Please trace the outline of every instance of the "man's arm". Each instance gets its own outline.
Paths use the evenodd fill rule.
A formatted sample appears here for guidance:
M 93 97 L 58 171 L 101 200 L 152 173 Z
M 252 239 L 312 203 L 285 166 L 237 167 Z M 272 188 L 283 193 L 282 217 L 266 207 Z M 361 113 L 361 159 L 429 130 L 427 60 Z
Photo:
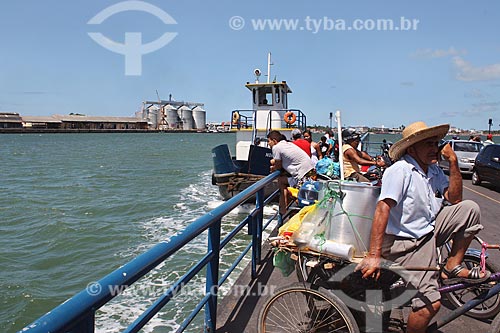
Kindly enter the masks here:
M 372 158 L 368 153 L 364 151 L 360 151 L 360 154 L 361 158 L 367 159 L 368 160 L 372 160 Z
M 320 147 L 318 143 L 314 142 L 312 142 L 312 146 L 316 151 L 318 158 L 319 159 L 323 158 L 322 157 L 322 155 Z
M 348 157 L 349 159 L 350 160 L 355 162 L 360 165 L 378 165 L 378 162 L 370 159 L 365 159 L 359 156 L 358 152 L 353 148 L 348 148 L 344 153 L 344 155 Z
M 382 251 L 382 246 L 391 208 L 396 205 L 395 201 L 391 199 L 385 199 L 378 202 L 376 208 L 373 220 L 370 241 L 370 248 L 367 257 L 364 258 L 360 264 L 358 264 L 355 270 L 361 270 L 364 278 L 374 277 L 377 280 L 380 276 L 380 262 Z
M 281 170 L 282 168 L 282 161 L 280 160 L 272 159 L 271 161 L 271 165 L 270 169 L 272 173 L 273 172 L 277 170 Z
M 329 142 L 327 142 L 328 146 L 328 148 L 324 156 L 328 156 L 330 155 L 332 150 L 333 150 L 333 145 Z
M 456 155 L 450 144 L 446 144 L 444 148 L 441 150 L 441 154 L 449 163 L 449 187 L 445 191 L 444 196 L 446 200 L 453 204 L 458 203 L 462 201 L 463 183 L 462 178 L 458 164 L 458 160 Z

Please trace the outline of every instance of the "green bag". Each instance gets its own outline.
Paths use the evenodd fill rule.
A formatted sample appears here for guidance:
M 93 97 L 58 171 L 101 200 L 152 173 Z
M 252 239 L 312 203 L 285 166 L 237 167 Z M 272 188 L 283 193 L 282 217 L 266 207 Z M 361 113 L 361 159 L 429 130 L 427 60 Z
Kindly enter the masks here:
M 276 248 L 273 259 L 273 266 L 279 268 L 285 278 L 286 277 L 288 276 L 294 271 L 295 267 L 295 261 L 291 259 L 291 253 L 288 251 L 277 249 Z

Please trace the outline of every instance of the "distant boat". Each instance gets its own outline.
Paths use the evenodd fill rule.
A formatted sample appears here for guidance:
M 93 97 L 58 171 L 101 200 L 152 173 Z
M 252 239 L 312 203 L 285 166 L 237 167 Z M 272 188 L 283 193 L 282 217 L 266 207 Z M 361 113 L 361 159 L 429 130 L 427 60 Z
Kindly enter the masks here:
M 268 81 L 264 83 L 258 82 L 261 72 L 258 68 L 254 70 L 255 82 L 247 82 L 244 86 L 250 90 L 253 108 L 249 110 L 232 110 L 230 130 L 236 132 L 236 156 L 232 156 L 227 144 L 220 145 L 212 149 L 213 165 L 212 184 L 218 186 L 220 193 L 224 200 L 229 199 L 254 183 L 268 175 L 270 171 L 270 162 L 273 153 L 267 143 L 267 134 L 272 130 L 278 130 L 291 140 L 291 131 L 297 127 L 302 131 L 306 129 L 306 117 L 299 109 L 288 109 L 288 94 L 293 93 L 285 80 L 280 82 L 275 81 L 269 82 L 270 72 L 270 53 L 268 59 Z M 277 189 L 277 183 L 266 188 L 266 195 Z

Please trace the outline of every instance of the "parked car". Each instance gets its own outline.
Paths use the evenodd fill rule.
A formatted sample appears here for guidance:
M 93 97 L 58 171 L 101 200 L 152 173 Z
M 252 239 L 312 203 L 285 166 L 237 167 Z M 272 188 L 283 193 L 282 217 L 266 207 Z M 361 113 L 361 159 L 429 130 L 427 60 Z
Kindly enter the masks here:
M 484 146 L 481 142 L 470 141 L 464 140 L 449 140 L 448 143 L 450 143 L 457 156 L 458 160 L 458 165 L 460 170 L 462 174 L 471 175 L 473 171 L 474 164 L 476 156 Z M 445 172 L 449 171 L 449 164 L 447 160 L 440 158 L 438 164 Z
M 500 186 L 500 144 L 492 144 L 484 147 L 481 151 L 476 158 L 472 176 L 472 184 L 476 185 L 480 185 L 482 181 L 486 181 L 496 186 Z

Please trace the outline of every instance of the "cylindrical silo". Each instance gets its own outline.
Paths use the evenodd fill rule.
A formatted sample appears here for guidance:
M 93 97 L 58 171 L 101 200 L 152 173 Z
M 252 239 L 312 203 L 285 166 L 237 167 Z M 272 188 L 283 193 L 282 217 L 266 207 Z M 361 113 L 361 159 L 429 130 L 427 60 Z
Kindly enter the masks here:
M 179 119 L 178 115 L 177 110 L 176 108 L 169 104 L 168 104 L 164 106 L 164 112 L 166 116 L 166 120 L 169 128 L 177 128 L 179 123 Z
M 148 127 L 152 129 L 158 129 L 159 115 L 160 114 L 159 109 L 157 106 L 153 105 L 146 109 L 147 110 L 147 114 L 146 118 L 148 122 Z
M 182 124 L 182 129 L 187 130 L 192 130 L 193 128 L 193 119 L 192 110 L 188 107 L 184 105 L 178 109 L 178 114 L 181 120 Z
M 204 130 L 206 126 L 206 112 L 202 107 L 198 106 L 196 106 L 196 107 L 192 109 L 192 114 L 194 123 L 194 127 L 198 130 Z

